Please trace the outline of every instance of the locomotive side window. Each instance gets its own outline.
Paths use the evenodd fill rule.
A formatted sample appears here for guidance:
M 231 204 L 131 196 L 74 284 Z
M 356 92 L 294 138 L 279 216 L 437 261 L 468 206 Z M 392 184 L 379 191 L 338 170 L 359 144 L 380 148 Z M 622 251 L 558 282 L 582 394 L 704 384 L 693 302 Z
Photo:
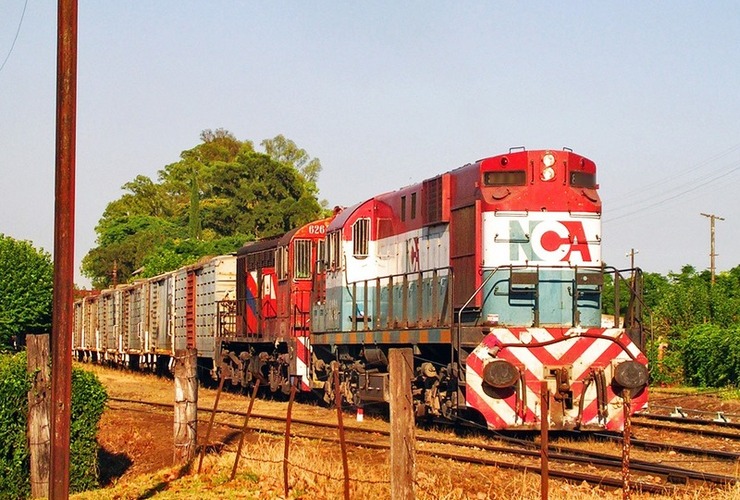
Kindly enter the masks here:
M 340 231 L 333 231 L 327 235 L 328 251 L 328 264 L 330 269 L 337 270 L 341 268 L 341 236 Z
M 417 196 L 417 193 L 412 193 L 411 196 L 411 219 L 415 219 L 416 217 Z
M 484 186 L 522 186 L 526 185 L 526 172 L 522 170 L 515 171 L 502 171 L 484 172 Z
M 279 246 L 276 250 L 275 264 L 276 270 L 276 274 L 279 281 L 287 280 L 288 276 L 288 250 L 286 246 Z
M 356 258 L 367 258 L 369 250 L 370 228 L 370 219 L 368 218 L 357 219 L 353 225 L 352 231 L 353 233 L 353 256 Z
M 570 174 L 570 182 L 571 186 L 576 187 L 590 188 L 592 189 L 596 188 L 596 181 L 595 174 L 577 171 L 571 171 Z
M 311 240 L 296 240 L 294 243 L 293 259 L 294 269 L 294 279 L 311 279 Z

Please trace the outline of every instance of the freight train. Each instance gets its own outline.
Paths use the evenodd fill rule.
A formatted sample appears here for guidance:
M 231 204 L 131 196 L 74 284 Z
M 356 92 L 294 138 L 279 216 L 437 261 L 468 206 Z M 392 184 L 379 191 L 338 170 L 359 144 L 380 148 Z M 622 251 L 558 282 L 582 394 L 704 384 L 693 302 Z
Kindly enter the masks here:
M 629 392 L 632 412 L 646 408 L 648 375 L 639 310 L 641 273 L 632 270 L 629 281 L 601 260 L 601 206 L 594 162 L 569 150 L 527 150 L 515 148 L 502 155 L 488 157 L 406 187 L 370 198 L 277 237 L 245 244 L 236 254 L 210 258 L 167 274 L 100 292 L 75 302 L 74 349 L 79 358 L 166 369 L 178 349 L 197 348 L 200 367 L 248 388 L 257 380 L 272 391 L 317 391 L 331 402 L 335 396 L 330 374 L 338 369 L 343 400 L 358 406 L 389 400 L 388 350 L 399 346 L 414 349 L 413 399 L 417 418 L 475 421 L 491 429 L 540 429 L 542 394 L 548 394 L 548 424 L 552 429 L 619 430 L 623 425 L 623 397 Z M 623 319 L 616 315 L 609 326 L 601 326 L 605 283 L 615 285 L 615 310 L 627 309 Z M 627 308 L 618 302 L 620 282 L 630 293 Z

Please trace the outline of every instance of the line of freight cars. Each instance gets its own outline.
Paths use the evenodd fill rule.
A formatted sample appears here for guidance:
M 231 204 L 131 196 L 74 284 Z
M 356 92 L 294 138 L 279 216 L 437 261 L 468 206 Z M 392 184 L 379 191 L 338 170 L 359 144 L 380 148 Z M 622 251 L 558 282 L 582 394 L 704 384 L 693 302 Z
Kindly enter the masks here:
M 647 361 L 643 353 L 639 308 L 639 271 L 630 283 L 623 282 L 619 271 L 601 262 L 601 206 L 594 162 L 569 150 L 517 150 L 477 161 L 398 190 L 376 196 L 272 239 L 248 243 L 234 255 L 216 257 L 154 278 L 100 292 L 76 302 L 74 347 L 80 358 L 165 369 L 177 349 L 196 347 L 200 365 L 214 374 L 222 370 L 234 384 L 249 386 L 257 380 L 274 391 L 321 390 L 329 401 L 333 399 L 330 373 L 339 370 L 343 399 L 359 406 L 388 400 L 387 354 L 391 347 L 412 347 L 415 355 L 414 404 L 418 418 L 474 420 L 492 429 L 539 429 L 543 386 L 549 392 L 548 423 L 552 429 L 619 429 L 623 426 L 622 396 L 629 391 L 634 412 L 647 406 Z M 627 325 L 601 326 L 602 288 L 607 279 L 630 290 Z

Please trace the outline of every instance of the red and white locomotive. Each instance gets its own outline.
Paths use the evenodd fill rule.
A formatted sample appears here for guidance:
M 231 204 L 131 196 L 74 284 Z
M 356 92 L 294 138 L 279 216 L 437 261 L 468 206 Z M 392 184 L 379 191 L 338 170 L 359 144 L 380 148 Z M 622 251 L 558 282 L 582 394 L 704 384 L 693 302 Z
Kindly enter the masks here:
M 263 305 L 261 309 L 237 305 L 239 321 L 269 323 L 272 292 L 277 289 L 282 329 L 256 328 L 254 341 L 262 335 L 261 348 L 278 347 L 256 353 L 258 370 L 244 371 L 243 379 L 279 373 L 272 385 L 288 383 L 290 376 L 300 377 L 302 389 L 324 389 L 330 399 L 329 367 L 333 361 L 340 366 L 343 396 L 358 405 L 388 399 L 387 349 L 402 346 L 413 347 L 416 356 L 415 401 L 418 416 L 478 419 L 491 428 L 539 428 L 541 382 L 550 390 L 550 426 L 559 429 L 621 428 L 623 416 L 621 390 L 630 390 L 635 412 L 647 405 L 647 361 L 626 328 L 601 328 L 601 295 L 606 269 L 601 262 L 601 209 L 594 162 L 569 151 L 518 151 L 487 158 L 405 188 L 368 199 L 321 222 L 320 238 L 296 237 L 312 225 L 285 236 L 264 260 L 257 258 L 270 243 L 250 243 L 238 253 L 246 258 L 244 271 L 238 272 L 238 301 Z M 308 255 L 317 257 L 313 266 Z
M 594 162 L 569 150 L 510 150 L 507 154 L 486 158 L 393 192 L 381 194 L 276 238 L 246 244 L 236 255 L 236 278 L 232 293 L 209 297 L 199 314 L 213 315 L 215 321 L 187 320 L 188 308 L 176 306 L 185 296 L 174 294 L 173 322 L 187 326 L 173 332 L 172 347 L 192 338 L 215 370 L 224 370 L 233 383 L 248 385 L 258 379 L 273 390 L 288 391 L 293 384 L 305 391 L 319 389 L 332 401 L 331 369 L 339 369 L 343 398 L 357 405 L 388 400 L 387 353 L 391 347 L 412 347 L 415 355 L 414 402 L 418 417 L 473 420 L 493 429 L 539 429 L 542 390 L 549 392 L 549 426 L 554 429 L 621 429 L 623 421 L 623 390 L 630 393 L 633 412 L 647 406 L 647 360 L 640 348 L 642 337 L 638 322 L 634 328 L 602 327 L 602 293 L 606 274 L 619 285 L 621 274 L 601 262 L 601 209 Z M 184 331 L 198 321 L 210 326 L 201 334 Z M 153 340 L 134 343 L 147 346 L 164 344 Z M 140 327 L 145 336 L 154 328 Z M 630 309 L 627 317 L 639 317 Z M 640 302 L 631 297 L 630 307 Z

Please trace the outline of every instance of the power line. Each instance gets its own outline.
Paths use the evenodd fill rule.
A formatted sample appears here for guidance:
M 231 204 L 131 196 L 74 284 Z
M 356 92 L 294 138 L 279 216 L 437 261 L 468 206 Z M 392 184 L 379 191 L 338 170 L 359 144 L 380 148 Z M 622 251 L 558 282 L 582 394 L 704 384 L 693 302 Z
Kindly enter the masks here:
M 19 35 L 24 18 L 28 2 L 28 0 L 25 0 L 24 6 L 13 41 L 7 55 L 4 60 L 0 66 L 0 72 L 2 71 L 5 65 L 9 59 L 13 51 L 14 47 Z
M 605 219 L 603 222 L 613 222 L 636 214 L 665 203 L 665 202 L 673 200 L 689 193 L 695 191 L 704 187 L 739 170 L 740 172 L 740 165 L 735 165 L 732 169 L 689 188 L 667 197 L 659 198 L 654 202 L 626 213 L 613 217 Z
M 658 179 L 649 183 L 642 184 L 631 190 L 627 193 L 619 196 L 619 202 L 623 203 L 611 208 L 611 211 L 632 207 L 635 203 L 628 201 L 633 198 L 638 197 L 642 199 L 647 197 L 642 193 L 648 193 L 658 188 L 661 193 L 666 194 L 666 190 L 669 192 L 681 189 L 696 182 L 694 178 L 686 181 L 680 182 L 674 187 L 666 188 L 667 183 L 665 175 Z M 674 183 L 679 179 L 693 173 L 697 173 L 702 174 L 702 167 L 715 163 L 716 161 L 733 153 L 740 149 L 740 143 L 726 150 L 716 154 L 695 165 L 691 165 L 677 171 L 671 171 L 669 180 Z M 704 178 L 701 174 L 699 179 Z

